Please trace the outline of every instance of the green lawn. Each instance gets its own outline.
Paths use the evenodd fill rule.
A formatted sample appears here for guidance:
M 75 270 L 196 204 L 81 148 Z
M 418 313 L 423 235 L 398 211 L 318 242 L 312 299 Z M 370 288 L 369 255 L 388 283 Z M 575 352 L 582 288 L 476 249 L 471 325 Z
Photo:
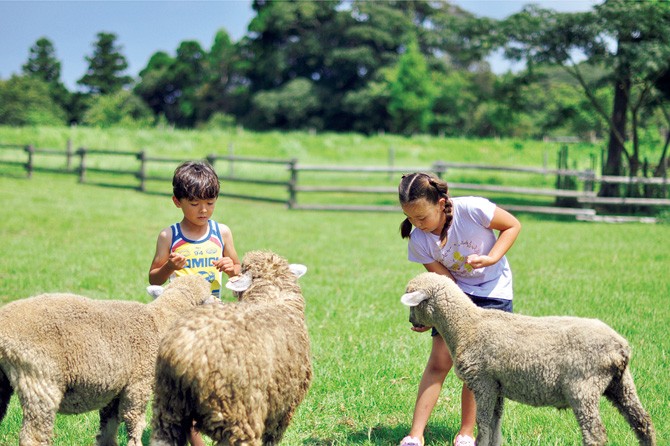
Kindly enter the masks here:
M 308 272 L 301 280 L 306 302 L 315 376 L 312 387 L 285 436 L 284 445 L 395 445 L 409 429 L 417 387 L 430 347 L 429 335 L 411 332 L 407 320 L 408 312 L 398 301 L 408 280 L 423 269 L 406 261 L 406 242 L 399 237 L 401 215 L 387 214 L 291 211 L 279 205 L 220 198 L 214 218 L 231 226 L 239 254 L 254 249 L 272 249 L 292 261 L 307 264 Z M 520 215 L 524 229 L 509 255 L 515 277 L 515 312 L 532 315 L 575 315 L 602 319 L 626 337 L 633 347 L 632 369 L 640 397 L 656 424 L 659 445 L 670 444 L 670 373 L 667 365 L 670 345 L 667 335 L 670 288 L 668 240 L 670 226 L 633 224 L 615 225 L 555 221 Z M 0 303 L 48 291 L 70 291 L 101 299 L 128 299 L 149 301 L 144 290 L 158 230 L 182 217 L 168 197 L 141 193 L 131 190 L 78 184 L 74 175 L 68 176 L 38 173 L 31 180 L 0 175 L 1 234 L 4 255 L 0 259 Z M 503 425 L 505 445 L 575 445 L 581 442 L 572 412 L 507 403 Z M 449 444 L 458 429 L 460 384 L 450 374 L 426 433 L 427 445 Z M 92 414 L 58 417 L 55 445 L 92 445 L 98 416 Z M 634 437 L 621 416 L 603 398 L 602 411 L 611 445 L 635 445 Z M 0 445 L 17 445 L 21 414 L 15 398 L 0 428 Z

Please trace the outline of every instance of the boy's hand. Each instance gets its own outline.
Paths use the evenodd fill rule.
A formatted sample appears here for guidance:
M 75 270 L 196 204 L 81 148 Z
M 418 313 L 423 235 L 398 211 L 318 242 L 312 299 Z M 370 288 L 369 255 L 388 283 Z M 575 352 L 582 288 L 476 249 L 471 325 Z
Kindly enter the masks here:
M 235 275 L 235 265 L 233 261 L 230 257 L 223 257 L 212 263 L 220 271 L 226 274 L 231 277 Z
M 183 268 L 186 264 L 186 257 L 180 254 L 176 253 L 171 253 L 168 259 L 168 263 L 170 267 L 174 270 L 179 270 Z

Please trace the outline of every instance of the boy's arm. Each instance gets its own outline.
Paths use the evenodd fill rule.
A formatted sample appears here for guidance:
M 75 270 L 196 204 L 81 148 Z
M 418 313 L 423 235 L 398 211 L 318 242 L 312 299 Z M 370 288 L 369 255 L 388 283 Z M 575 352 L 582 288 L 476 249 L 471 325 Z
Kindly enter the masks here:
M 149 272 L 149 283 L 152 285 L 163 285 L 174 271 L 183 267 L 185 259 L 183 256 L 170 253 L 171 236 L 171 229 L 168 227 L 160 232 L 157 241 L 155 254 Z
M 223 224 L 219 224 L 219 228 L 222 239 L 224 243 L 223 257 L 216 262 L 216 265 L 219 270 L 225 273 L 230 277 L 232 277 L 240 274 L 241 270 L 241 265 L 234 245 L 232 233 L 229 227 Z

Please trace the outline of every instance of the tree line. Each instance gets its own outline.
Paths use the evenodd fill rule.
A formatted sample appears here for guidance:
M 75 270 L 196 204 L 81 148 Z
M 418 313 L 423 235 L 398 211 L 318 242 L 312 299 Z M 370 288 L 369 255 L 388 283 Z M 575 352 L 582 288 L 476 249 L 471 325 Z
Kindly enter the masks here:
M 659 0 L 644 1 L 607 0 L 587 12 L 561 13 L 531 5 L 502 20 L 478 17 L 445 0 L 391 0 L 383 1 L 343 0 L 305 1 L 253 0 L 254 16 L 245 35 L 235 43 L 224 29 L 217 32 L 209 49 L 192 40 L 181 42 L 173 55 L 162 51 L 154 53 L 135 79 L 125 74 L 128 65 L 114 33 L 100 32 L 87 59 L 88 69 L 78 82 L 81 91 L 69 92 L 60 81 L 60 65 L 53 43 L 46 37 L 34 42 L 20 76 L 0 81 L 0 124 L 15 125 L 73 123 L 100 126 L 138 126 L 169 125 L 181 128 L 242 126 L 252 129 L 312 129 L 320 131 L 390 132 L 408 135 L 422 133 L 450 136 L 539 138 L 548 135 L 570 135 L 608 140 L 604 174 L 665 175 L 670 137 L 670 3 Z M 485 59 L 497 50 L 509 60 L 523 62 L 523 70 L 496 75 Z M 659 157 L 648 161 L 644 148 Z

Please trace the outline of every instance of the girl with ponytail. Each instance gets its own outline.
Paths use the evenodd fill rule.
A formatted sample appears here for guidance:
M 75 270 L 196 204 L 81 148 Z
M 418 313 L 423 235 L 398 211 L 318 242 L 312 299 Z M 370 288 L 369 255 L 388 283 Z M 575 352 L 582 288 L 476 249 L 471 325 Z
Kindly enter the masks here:
M 413 262 L 420 263 L 429 271 L 448 276 L 480 307 L 512 312 L 512 274 L 505 255 L 514 242 L 521 228 L 519 221 L 512 215 L 488 200 L 480 197 L 450 197 L 447 182 L 425 173 L 418 172 L 402 176 L 398 189 L 400 205 L 406 217 L 400 227 L 401 236 L 408 239 L 408 259 Z M 444 381 L 453 364 L 452 359 L 444 341 L 436 330 L 432 328 L 432 349 L 420 383 L 410 433 L 401 441 L 400 446 L 424 446 L 423 433 L 431 413 L 436 404 Z M 476 409 L 474 395 L 464 384 L 461 396 L 461 425 L 454 442 L 454 446 L 475 446 L 474 433 Z M 431 327 L 412 327 L 412 331 L 423 332 Z

